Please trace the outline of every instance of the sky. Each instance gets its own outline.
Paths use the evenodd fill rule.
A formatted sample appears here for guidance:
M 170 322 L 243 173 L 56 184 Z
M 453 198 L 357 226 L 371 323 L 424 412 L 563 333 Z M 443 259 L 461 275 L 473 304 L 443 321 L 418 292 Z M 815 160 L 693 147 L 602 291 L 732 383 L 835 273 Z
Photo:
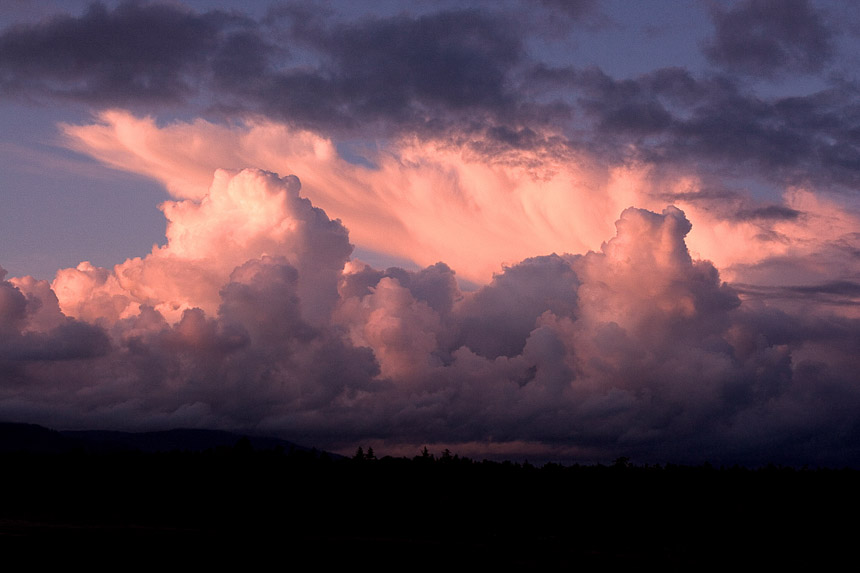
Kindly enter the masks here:
M 64 429 L 153 430 L 195 426 L 267 434 L 345 453 L 368 444 L 381 454 L 414 455 L 425 445 L 475 457 L 594 462 L 625 456 L 636 462 L 860 465 L 860 9 L 849 3 L 806 0 L 691 1 L 307 2 L 242 3 L 231 1 L 96 2 L 0 0 L 0 418 Z

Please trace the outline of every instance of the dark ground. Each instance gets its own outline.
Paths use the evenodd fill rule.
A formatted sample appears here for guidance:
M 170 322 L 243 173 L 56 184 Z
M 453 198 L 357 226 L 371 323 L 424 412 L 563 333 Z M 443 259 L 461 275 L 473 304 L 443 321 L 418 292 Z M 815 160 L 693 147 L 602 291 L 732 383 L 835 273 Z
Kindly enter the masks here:
M 633 467 L 621 460 L 613 466 L 542 466 L 474 461 L 453 456 L 348 460 L 293 448 L 256 448 L 246 439 L 229 446 L 159 453 L 125 449 L 94 451 L 81 447 L 60 451 L 6 449 L 0 456 L 0 484 L 4 493 L 0 514 L 0 547 L 25 553 L 33 560 L 131 560 L 137 563 L 242 564 L 259 563 L 350 565 L 369 564 L 415 570 L 448 567 L 566 567 L 657 564 L 663 567 L 824 565 L 853 555 L 857 537 L 858 472 L 850 470 L 802 470 L 769 466 L 760 469 L 665 466 Z

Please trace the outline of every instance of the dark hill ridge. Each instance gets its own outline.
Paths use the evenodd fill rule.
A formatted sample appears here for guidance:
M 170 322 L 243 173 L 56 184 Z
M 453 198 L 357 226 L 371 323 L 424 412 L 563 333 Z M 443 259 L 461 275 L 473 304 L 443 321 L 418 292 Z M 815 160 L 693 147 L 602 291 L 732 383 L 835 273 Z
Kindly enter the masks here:
M 62 453 L 81 448 L 85 445 L 78 442 L 73 438 L 65 436 L 59 432 L 40 426 L 31 424 L 0 422 L 0 453 L 24 452 L 41 453 Z
M 43 453 L 63 453 L 82 450 L 93 453 L 132 451 L 151 453 L 178 451 L 200 452 L 221 447 L 232 447 L 245 437 L 254 449 L 267 450 L 281 448 L 285 451 L 296 450 L 309 452 L 313 449 L 289 441 L 271 437 L 249 435 L 218 430 L 190 429 L 177 429 L 149 432 L 129 432 L 96 430 L 80 431 L 58 431 L 32 424 L 0 422 L 0 453 L 22 452 Z M 334 458 L 341 457 L 336 454 L 328 454 Z
M 616 564 L 626 566 L 653 563 L 672 570 L 700 568 L 703 562 L 727 569 L 741 563 L 768 567 L 811 565 L 820 570 L 852 561 L 856 530 L 845 518 L 860 513 L 856 470 L 798 470 L 773 466 L 759 469 L 674 466 L 635 466 L 623 457 L 610 466 L 560 466 L 470 460 L 444 451 L 439 458 L 425 450 L 413 458 L 371 457 L 359 451 L 351 458 L 316 455 L 284 441 L 218 431 L 180 430 L 134 434 L 122 432 L 59 432 L 28 424 L 0 424 L 0 487 L 6 494 L 0 506 L 0 539 L 31 540 L 47 548 L 73 544 L 85 555 L 114 555 L 150 558 L 160 565 L 177 556 L 223 564 L 225 554 L 246 565 L 248 556 L 288 559 L 303 558 L 353 568 L 357 559 L 398 564 L 398 569 L 441 570 L 455 563 L 483 569 L 546 566 L 595 569 Z M 62 455 L 33 455 L 29 452 L 57 452 Z
M 100 448 L 111 450 L 135 450 L 147 453 L 178 451 L 187 451 L 198 452 L 221 447 L 234 447 L 241 438 L 247 438 L 253 448 L 266 450 L 280 447 L 287 451 L 293 449 L 311 452 L 311 448 L 298 445 L 292 442 L 271 437 L 251 436 L 219 430 L 189 429 L 173 429 L 171 430 L 135 433 L 129 432 L 92 430 L 86 431 L 62 431 L 60 434 L 71 439 L 84 442 Z

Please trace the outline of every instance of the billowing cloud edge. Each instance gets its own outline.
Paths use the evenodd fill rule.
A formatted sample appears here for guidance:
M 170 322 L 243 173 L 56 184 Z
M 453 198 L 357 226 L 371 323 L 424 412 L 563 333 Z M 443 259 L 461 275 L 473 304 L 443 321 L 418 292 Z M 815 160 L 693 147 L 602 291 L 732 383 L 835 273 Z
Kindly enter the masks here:
M 684 240 L 693 227 L 683 211 L 670 205 L 658 212 L 635 208 L 623 210 L 613 238 L 586 254 L 541 255 L 512 264 L 475 292 L 460 291 L 452 268 L 442 262 L 419 270 L 375 269 L 352 259 L 347 229 L 301 195 L 298 178 L 249 169 L 217 172 L 205 196 L 166 202 L 162 208 L 168 220 L 167 244 L 109 270 L 86 264 L 60 271 L 52 284 L 24 277 L 3 280 L 0 303 L 2 391 L 0 407 L 3 417 L 70 427 L 164 428 L 177 425 L 266 431 L 331 447 L 350 447 L 358 441 L 397 444 L 543 444 L 534 451 L 587 452 L 594 458 L 632 454 L 635 459 L 725 460 L 779 459 L 804 463 L 851 459 L 856 447 L 858 321 L 831 313 L 791 313 L 753 299 L 744 301 L 710 262 L 692 257 Z

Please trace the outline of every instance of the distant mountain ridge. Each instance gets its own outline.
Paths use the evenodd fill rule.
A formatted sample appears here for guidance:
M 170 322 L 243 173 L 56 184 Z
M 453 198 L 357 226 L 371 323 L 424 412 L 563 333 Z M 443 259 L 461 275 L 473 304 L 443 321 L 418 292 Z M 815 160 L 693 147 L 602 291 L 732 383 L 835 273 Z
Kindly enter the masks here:
M 247 438 L 253 448 L 262 450 L 282 448 L 287 452 L 291 450 L 312 451 L 310 447 L 302 446 L 289 441 L 271 437 L 258 436 L 219 430 L 191 429 L 177 429 L 147 432 L 130 432 L 99 430 L 69 431 L 58 431 L 34 424 L 0 422 L 0 453 L 22 452 L 43 453 L 63 453 L 82 450 L 89 453 L 109 453 L 127 451 L 137 451 L 148 453 L 179 451 L 200 452 L 221 447 L 234 447 L 242 438 Z M 336 454 L 328 454 L 334 457 L 341 457 Z

